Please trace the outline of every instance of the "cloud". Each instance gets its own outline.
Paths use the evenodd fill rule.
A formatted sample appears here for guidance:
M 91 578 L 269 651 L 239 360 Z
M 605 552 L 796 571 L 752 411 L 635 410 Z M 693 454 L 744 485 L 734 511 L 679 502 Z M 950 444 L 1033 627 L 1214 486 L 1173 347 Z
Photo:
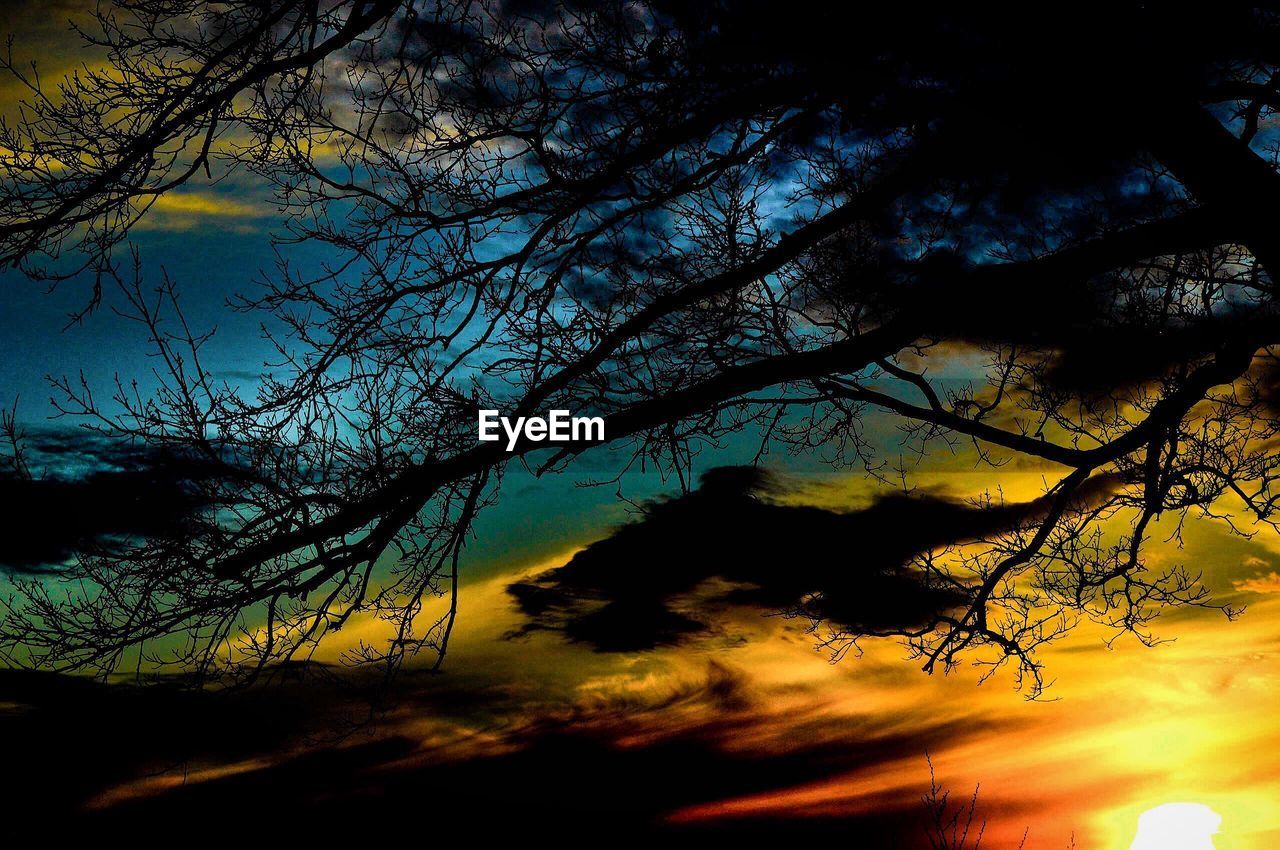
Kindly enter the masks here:
M 611 837 L 619 830 L 678 842 L 769 833 L 794 837 L 851 834 L 908 850 L 921 837 L 918 792 L 928 784 L 924 748 L 973 739 L 989 728 L 979 721 L 924 721 L 923 728 L 906 729 L 870 714 L 834 715 L 815 706 L 812 714 L 788 712 L 787 722 L 804 723 L 809 735 L 747 753 L 737 745 L 776 723 L 779 716 L 742 669 L 712 662 L 698 676 L 643 694 L 617 694 L 550 709 L 529 708 L 519 693 L 474 693 L 433 676 L 407 684 L 392 715 L 347 737 L 306 737 L 311 730 L 342 724 L 343 712 L 360 706 L 335 700 L 331 689 L 301 685 L 220 695 L 109 685 L 61 676 L 0 671 L 0 699 L 19 708 L 0 712 L 0 728 L 12 742 L 0 787 L 16 810 L 40 810 L 40 819 L 5 823 L 18 831 L 47 828 L 49 816 L 58 817 L 59 829 L 114 830 L 145 822 L 150 830 L 182 826 L 253 799 L 280 824 L 330 823 L 334 811 L 405 812 L 445 794 L 450 819 L 489 837 L 555 836 L 560 840 Z M 671 814 L 731 797 L 772 795 L 812 780 L 910 763 L 912 785 L 876 795 L 874 813 L 863 806 L 819 819 L 781 815 L 672 822 Z M 66 735 L 64 730 L 82 728 L 87 717 L 104 734 Z M 409 829 L 408 823 L 389 822 L 368 828 Z M 472 716 L 458 721 L 458 708 Z
M 1265 594 L 1280 593 L 1280 573 L 1273 570 L 1266 573 L 1261 573 L 1247 578 L 1234 580 L 1233 585 L 1237 591 Z M 1252 558 L 1248 560 L 1263 563 L 1260 559 Z
M 919 626 L 938 613 L 962 604 L 966 598 L 954 588 L 932 585 L 907 565 L 916 554 L 1003 531 L 1039 517 L 1048 506 L 1047 500 L 983 507 L 934 495 L 887 495 L 859 511 L 845 512 L 777 503 L 787 490 L 760 471 L 746 466 L 709 470 L 698 490 L 682 497 L 645 503 L 641 518 L 579 552 L 566 565 L 508 587 L 529 621 L 516 635 L 547 629 L 604 651 L 631 651 L 673 645 L 712 630 L 704 612 L 726 603 L 810 616 L 856 634 Z M 1091 499 L 1114 488 L 1114 479 L 1099 475 L 1082 498 Z
M 169 191 L 156 197 L 145 215 L 136 226 L 143 230 L 185 231 L 200 228 L 215 227 L 241 230 L 252 229 L 258 220 L 275 215 L 275 209 L 263 200 L 252 202 L 241 200 L 224 193 L 194 190 Z
M 141 538 L 176 538 L 189 534 L 211 506 L 203 485 L 226 473 L 229 467 L 208 460 L 127 443 L 114 442 L 88 432 L 48 430 L 28 436 L 29 463 L 41 474 L 29 477 L 0 469 L 0 565 L 21 572 L 40 572 L 65 562 L 80 552 L 118 553 Z
M 40 813 L 26 824 L 33 829 L 48 828 L 48 817 L 74 816 L 106 789 L 134 782 L 158 771 L 168 771 L 181 782 L 184 764 L 217 765 L 225 776 L 230 765 L 266 764 L 290 751 L 302 726 L 310 730 L 339 728 L 351 707 L 342 705 L 333 690 L 294 683 L 239 693 L 230 700 L 161 683 L 147 688 L 124 684 L 109 685 L 86 677 L 22 670 L 0 669 L 0 731 L 5 741 L 5 770 L 0 771 L 0 795 L 12 804 L 2 830 L 9 837 L 22 826 L 18 813 Z
M 155 212 L 164 213 L 223 217 L 228 216 L 237 217 L 262 215 L 261 207 L 216 194 L 196 191 L 170 192 L 157 197 L 152 208 Z
M 492 576 L 464 591 L 465 616 L 443 676 L 406 670 L 381 725 L 338 739 L 352 719 L 325 687 L 291 681 L 264 692 L 180 695 L 164 687 L 150 691 L 67 678 L 0 674 L 0 734 L 8 744 L 0 793 L 16 814 L 5 830 L 115 831 L 184 828 L 216 811 L 238 811 L 251 799 L 271 829 L 335 828 L 335 812 L 374 812 L 374 819 L 348 818 L 342 823 L 392 836 L 421 823 L 401 813 L 419 811 L 423 800 L 444 801 L 449 820 L 502 840 L 550 834 L 570 846 L 626 833 L 674 844 L 736 839 L 837 839 L 855 845 L 916 850 L 927 748 L 945 784 L 963 797 L 981 781 L 983 813 L 993 818 L 984 845 L 1015 848 L 1027 825 L 1041 847 L 1064 847 L 1072 830 L 1080 846 L 1128 846 L 1137 812 L 1150 807 L 1149 795 L 1194 783 L 1256 812 L 1257 829 L 1275 828 L 1264 801 L 1277 760 L 1257 744 L 1275 731 L 1267 713 L 1277 656 L 1270 597 L 1229 629 L 1206 617 L 1181 624 L 1178 640 L 1154 652 L 1130 642 L 1104 650 L 1101 629 L 1085 623 L 1076 634 L 1098 650 L 1057 653 L 1051 664 L 1064 689 L 1058 702 L 1027 704 L 1004 687 L 974 689 L 971 675 L 923 676 L 892 642 L 870 642 L 859 660 L 829 665 L 791 622 L 754 618 L 762 633 L 748 645 L 707 653 L 700 646 L 628 656 L 600 653 L 544 635 L 517 644 L 496 640 L 512 621 L 495 607 L 511 578 Z M 1110 835 L 1116 809 L 1126 830 Z M 343 640 L 370 639 L 343 629 Z M 1240 779 L 1243 762 L 1256 778 Z

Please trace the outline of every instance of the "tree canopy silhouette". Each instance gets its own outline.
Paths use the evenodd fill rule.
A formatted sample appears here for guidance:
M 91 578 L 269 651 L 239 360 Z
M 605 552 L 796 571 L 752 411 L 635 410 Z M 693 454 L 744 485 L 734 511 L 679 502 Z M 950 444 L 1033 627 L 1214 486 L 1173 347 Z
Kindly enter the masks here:
M 1150 640 L 1149 621 L 1166 605 L 1211 605 L 1194 573 L 1145 565 L 1141 548 L 1156 517 L 1210 515 L 1274 523 L 1277 420 L 1273 345 L 1280 342 L 1273 268 L 1280 260 L 1280 178 L 1273 116 L 1280 105 L 1280 9 L 1266 4 L 1179 9 L 1119 1 L 1103 8 L 991 6 L 927 12 L 892 3 L 839 20 L 825 6 L 749 2 L 433 0 L 116 0 L 85 36 L 107 59 L 52 88 L 10 59 L 9 70 L 30 87 L 22 114 L 0 126 L 0 259 L 44 280 L 91 279 L 91 307 L 109 286 L 153 336 L 166 381 L 145 398 L 123 385 L 108 404 L 77 382 L 61 382 L 62 406 L 107 432 L 200 465 L 185 497 L 197 510 L 181 535 L 134 535 L 104 551 L 90 540 L 49 576 L 20 581 L 0 626 L 5 651 L 43 665 L 111 670 L 144 645 L 165 646 L 161 661 L 206 672 L 252 672 L 295 657 L 363 611 L 389 620 L 393 638 L 358 655 L 392 667 L 421 649 L 443 657 L 457 604 L 439 619 L 418 617 L 431 596 L 456 593 L 458 559 L 475 515 L 498 496 L 504 466 L 523 461 L 541 472 L 565 470 L 583 449 L 476 442 L 476 410 L 492 407 L 523 416 L 556 407 L 606 416 L 608 440 L 684 482 L 694 454 L 735 432 L 894 480 L 904 473 L 884 454 L 877 423 L 892 422 L 918 453 L 967 445 L 993 469 L 1018 456 L 1060 471 L 1048 494 L 1014 523 L 916 535 L 943 548 L 876 545 L 946 605 L 897 629 L 930 669 L 966 659 L 1014 665 L 1040 687 L 1036 649 L 1084 616 Z M 280 360 L 249 393 L 218 381 L 199 364 L 205 334 L 183 320 L 173 282 L 156 282 L 127 236 L 161 195 L 235 171 L 272 186 L 280 214 L 280 264 L 235 304 L 270 316 Z M 867 544 L 832 521 L 828 573 Z M 299 243 L 324 247 L 319 271 L 289 260 Z M 934 379 L 966 367 L 985 376 L 970 385 Z M 856 639 L 836 621 L 831 641 Z M 12 476 L 29 475 L 16 452 Z

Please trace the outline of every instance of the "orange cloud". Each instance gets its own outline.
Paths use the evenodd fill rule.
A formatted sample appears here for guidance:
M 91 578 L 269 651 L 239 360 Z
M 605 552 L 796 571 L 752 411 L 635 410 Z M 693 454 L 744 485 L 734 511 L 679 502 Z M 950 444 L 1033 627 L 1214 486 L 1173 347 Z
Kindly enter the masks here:
M 1233 582 L 1235 589 L 1239 591 L 1266 594 L 1280 593 L 1280 573 L 1273 570 L 1269 572 L 1244 579 L 1239 579 Z

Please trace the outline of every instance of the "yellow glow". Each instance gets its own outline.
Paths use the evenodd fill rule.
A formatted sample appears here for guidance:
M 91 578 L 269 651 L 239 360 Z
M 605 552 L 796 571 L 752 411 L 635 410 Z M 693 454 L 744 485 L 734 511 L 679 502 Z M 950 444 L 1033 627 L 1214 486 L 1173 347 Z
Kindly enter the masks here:
M 252 216 L 261 214 L 261 209 L 257 206 L 212 193 L 188 191 L 179 193 L 172 192 L 156 197 L 151 210 L 163 213 L 226 217 Z
M 149 201 L 150 207 L 147 214 L 138 221 L 136 227 L 143 230 L 186 231 L 214 225 L 237 230 L 251 230 L 256 220 L 271 212 L 272 208 L 268 204 L 238 200 L 225 194 L 199 191 L 181 191 L 162 194 Z
M 1086 623 L 1044 653 L 1055 702 L 1028 703 L 1011 690 L 1007 675 L 976 688 L 977 671 L 961 668 L 949 676 L 925 676 L 893 641 L 867 641 L 862 655 L 832 665 L 801 622 L 763 616 L 756 609 L 726 610 L 719 625 L 732 638 L 638 654 L 598 653 L 549 633 L 511 642 L 502 636 L 525 621 L 506 590 L 508 583 L 569 561 L 575 547 L 536 563 L 514 559 L 486 575 L 467 575 L 449 657 L 448 682 L 498 685 L 511 701 L 474 720 L 407 707 L 387 718 L 379 733 L 416 739 L 423 749 L 406 759 L 430 764 L 490 755 L 524 747 L 523 732 L 571 716 L 576 730 L 591 729 L 623 750 L 684 736 L 740 758 L 773 756 L 820 745 L 835 754 L 854 744 L 885 745 L 888 757 L 675 808 L 665 817 L 683 823 L 754 817 L 837 818 L 881 810 L 888 801 L 912 809 L 930 779 L 924 753 L 928 748 L 939 781 L 960 795 L 981 784 L 980 808 L 988 821 L 983 846 L 1016 847 L 1029 826 L 1029 847 L 1130 850 L 1273 850 L 1280 835 L 1280 733 L 1273 710 L 1280 669 L 1280 586 L 1269 577 L 1280 570 L 1280 536 L 1260 534 L 1250 540 L 1229 534 L 1224 521 L 1188 522 L 1179 546 L 1169 541 L 1174 520 L 1153 523 L 1148 558 L 1154 570 L 1185 563 L 1219 595 L 1242 594 L 1250 609 L 1234 624 L 1213 611 L 1183 611 L 1157 622 L 1157 635 L 1174 641 L 1150 648 L 1125 639 L 1108 648 L 1105 629 Z M 1221 834 L 1213 837 L 1179 827 L 1177 840 L 1198 838 L 1200 844 L 1134 844 L 1140 815 L 1167 800 L 1194 800 L 1222 816 Z M 389 635 L 387 622 L 361 615 L 317 651 L 316 660 L 336 663 L 342 651 L 358 640 L 379 646 Z M 927 475 L 922 485 L 954 497 L 970 497 L 992 487 L 992 479 L 978 472 Z M 1001 491 L 1009 502 L 1036 498 L 1058 477 L 1052 469 L 1005 474 Z M 711 666 L 738 678 L 740 698 L 730 706 L 693 698 Z M 864 503 L 867 493 L 857 482 L 838 482 L 805 494 L 834 507 Z M 148 795 L 164 790 L 148 779 L 113 788 L 114 795 Z M 424 628 L 444 610 L 438 599 L 422 613 Z M 1156 835 L 1169 827 L 1157 816 Z
M 1139 817 L 1138 832 L 1129 850 L 1215 850 L 1212 836 L 1217 834 L 1222 818 L 1209 807 L 1195 803 L 1168 803 L 1146 811 Z

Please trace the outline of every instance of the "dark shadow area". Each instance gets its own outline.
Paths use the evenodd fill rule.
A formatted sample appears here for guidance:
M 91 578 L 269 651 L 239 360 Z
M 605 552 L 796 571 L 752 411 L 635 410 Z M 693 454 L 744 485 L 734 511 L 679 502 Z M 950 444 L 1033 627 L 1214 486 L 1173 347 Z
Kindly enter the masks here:
M 83 677 L 31 671 L 0 670 L 0 738 L 5 769 L 0 776 L 0 796 L 9 812 L 75 812 L 104 787 L 136 777 L 181 769 L 181 764 L 200 759 L 234 760 L 277 749 L 327 718 L 336 725 L 343 716 L 335 690 L 294 684 L 217 695 L 188 689 L 181 680 L 138 686 L 123 684 L 109 685 Z
M 1210 356 L 1234 336 L 1247 333 L 1257 321 L 1256 315 L 1217 319 L 1194 326 L 1154 326 L 1143 328 L 1108 326 L 1102 323 L 1065 325 L 1037 342 L 1048 344 L 1052 351 L 1041 378 L 1048 390 L 1075 393 L 1091 399 L 1113 399 L 1124 391 L 1138 388 L 1171 374 L 1191 360 Z
M 404 691 L 398 713 L 438 716 L 481 704 L 507 719 L 494 722 L 492 748 L 429 744 L 398 732 L 306 739 L 308 731 L 333 730 L 341 713 L 330 691 L 299 684 L 216 696 L 156 688 L 146 690 L 43 674 L 0 672 L 0 726 L 6 765 L 0 788 L 6 814 L 0 834 L 26 836 L 183 834 L 195 824 L 211 829 L 225 817 L 252 824 L 260 834 L 369 833 L 371 820 L 386 812 L 423 812 L 424 819 L 396 820 L 394 835 L 435 829 L 428 816 L 444 808 L 450 828 L 486 838 L 559 840 L 578 845 L 626 834 L 684 844 L 763 834 L 798 837 L 843 836 L 869 848 L 923 848 L 918 795 L 886 792 L 856 807 L 874 815 L 849 815 L 837 793 L 826 806 L 798 807 L 794 813 L 680 822 L 669 817 L 686 807 L 769 793 L 920 757 L 923 782 L 927 781 L 922 753 L 985 732 L 982 722 L 936 722 L 908 735 L 882 719 L 847 722 L 816 714 L 775 753 L 723 747 L 759 727 L 758 702 L 742 675 L 712 663 L 705 681 L 643 705 L 626 699 L 567 715 L 520 715 L 521 707 L 495 694 L 469 693 L 436 677 Z M 89 805 L 103 790 L 150 775 L 167 777 L 171 784 L 142 795 L 122 795 L 108 805 Z M 238 765 L 221 776 L 195 778 L 198 766 Z M 645 746 L 626 745 L 628 735 L 658 732 Z M 681 712 L 696 712 L 697 722 L 663 726 Z

